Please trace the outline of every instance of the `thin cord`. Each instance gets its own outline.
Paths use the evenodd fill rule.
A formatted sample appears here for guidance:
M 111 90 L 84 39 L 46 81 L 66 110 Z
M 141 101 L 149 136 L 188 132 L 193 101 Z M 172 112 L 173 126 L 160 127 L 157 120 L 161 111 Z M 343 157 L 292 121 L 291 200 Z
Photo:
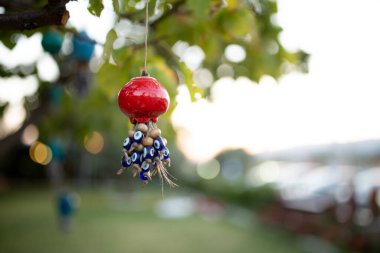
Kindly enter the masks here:
M 149 0 L 146 0 L 146 4 L 145 21 L 145 54 L 144 65 L 144 69 L 143 74 L 149 75 L 148 74 L 147 69 L 147 65 L 148 47 L 148 33 L 149 29 L 148 24 L 148 17 L 149 19 L 148 13 L 149 15 L 148 10 Z

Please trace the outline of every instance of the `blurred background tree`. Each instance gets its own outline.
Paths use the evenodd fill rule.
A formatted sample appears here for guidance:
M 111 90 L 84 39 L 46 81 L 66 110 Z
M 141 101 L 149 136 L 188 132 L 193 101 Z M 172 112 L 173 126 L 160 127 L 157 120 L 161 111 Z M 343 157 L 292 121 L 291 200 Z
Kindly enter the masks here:
M 295 156 L 274 153 L 272 157 L 248 154 L 242 149 L 225 151 L 209 161 L 195 165 L 186 160 L 174 143 L 179 136 L 171 121 L 179 110 L 173 113 L 184 88 L 189 101 L 212 102 L 214 81 L 227 77 L 234 79 L 245 77 L 256 83 L 268 76 L 278 79 L 291 71 L 308 72 L 308 54 L 302 51 L 287 51 L 280 40 L 281 27 L 276 22 L 277 4 L 276 0 L 149 0 L 148 72 L 168 90 L 171 100 L 169 111 L 160 118 L 159 125 L 168 139 L 173 161 L 171 172 L 180 179 L 179 184 L 186 187 L 175 190 L 175 197 L 164 200 L 154 191 L 159 182 L 155 180 L 149 190 L 133 192 L 134 187 L 130 177 L 117 177 L 115 173 L 120 166 L 121 143 L 130 127 L 129 120 L 118 110 L 117 99 L 118 90 L 133 77 L 139 76 L 144 65 L 145 11 L 146 0 L 94 0 L 84 1 L 54 0 L 0 0 L 0 194 L 6 205 L 0 211 L 0 245 L 9 245 L 9 252 L 25 245 L 34 245 L 34 252 L 51 252 L 51 248 L 62 245 L 61 237 L 51 234 L 48 200 L 46 182 L 50 181 L 56 194 L 58 189 L 65 195 L 65 185 L 93 186 L 92 191 L 82 192 L 84 213 L 77 215 L 82 227 L 68 249 L 86 249 L 83 238 L 94 238 L 91 251 L 99 251 L 99 247 L 115 247 L 115 251 L 124 251 L 126 228 L 133 227 L 127 238 L 129 250 L 136 251 L 143 246 L 152 247 L 145 251 L 170 252 L 166 247 L 155 248 L 169 237 L 174 243 L 168 246 L 172 251 L 191 252 L 197 251 L 236 252 L 254 248 L 261 252 L 296 252 L 294 243 L 281 233 L 273 240 L 274 231 L 258 227 L 253 216 L 270 224 L 281 226 L 302 234 L 308 233 L 359 251 L 379 252 L 378 191 L 368 187 L 368 178 L 377 178 L 370 173 L 361 177 L 371 203 L 361 208 L 352 196 L 345 199 L 345 203 L 335 202 L 336 192 L 330 192 L 332 180 L 338 192 L 352 192 L 351 184 L 342 186 L 333 158 L 352 164 L 358 163 L 368 166 L 378 163 L 378 142 L 322 148 L 326 152 L 314 154 L 303 147 L 299 153 L 311 155 L 312 164 L 295 164 L 294 167 L 310 172 L 308 179 L 299 173 L 300 193 L 312 182 L 322 183 L 302 205 L 308 207 L 309 203 L 325 210 L 312 213 L 306 209 L 293 210 L 284 205 L 284 198 L 278 198 L 273 175 L 282 171 L 291 171 L 292 166 L 281 162 L 262 162 L 269 159 L 281 160 L 286 156 L 301 160 Z M 82 12 L 98 21 L 107 15 L 110 24 L 101 39 L 69 19 L 83 2 L 88 6 Z M 343 93 L 329 93 L 331 103 L 324 104 L 325 94 L 330 92 L 330 83 L 342 79 L 328 76 L 320 80 L 316 74 L 318 86 L 323 82 L 328 87 L 316 101 L 318 110 L 306 109 L 302 112 L 324 114 Z M 157 217 L 185 215 L 177 210 L 190 214 L 198 212 L 204 220 L 193 217 L 176 224 L 176 230 L 172 229 L 173 223 L 164 222 Z M 206 223 L 223 215 L 242 228 L 253 227 L 255 232 L 240 229 L 231 237 L 235 229 L 220 223 Z M 265 132 L 271 135 L 282 120 L 297 120 L 276 114 L 270 122 L 276 126 Z M 238 126 L 225 134 L 233 135 L 242 125 L 249 136 L 249 124 L 240 118 L 233 120 Z M 304 244 L 316 252 L 320 247 L 314 238 L 308 238 Z M 223 112 L 223 117 L 214 123 L 229 126 L 232 116 Z M 311 123 L 330 126 L 329 117 Z M 28 235 L 35 234 L 45 239 L 44 232 L 51 240 L 39 241 Z M 272 112 L 260 108 L 259 121 Z M 17 184 L 39 182 L 24 190 Z M 321 33 L 330 48 L 331 34 Z M 314 198 L 331 201 L 324 207 Z M 141 242 L 149 237 L 155 240 L 151 245 Z M 251 109 L 241 105 L 243 111 L 250 117 Z M 182 242 L 181 235 L 190 233 L 191 237 Z M 34 233 L 36 227 L 43 228 L 43 233 Z M 276 106 L 281 105 L 279 97 L 274 97 Z M 281 130 L 274 138 L 289 133 Z M 326 21 L 328 27 L 335 33 L 335 27 Z M 359 219 L 355 218 L 354 211 L 357 207 Z M 44 187 L 42 191 L 37 191 L 35 185 Z M 346 69 L 335 75 L 346 75 Z M 341 212 L 344 220 L 336 220 Z M 305 121 L 302 114 L 293 114 Z M 17 190 L 4 194 L 8 188 Z M 26 42 L 34 41 L 33 48 Z M 335 18 L 335 9 L 329 9 Z M 364 55 L 361 46 L 358 55 Z M 73 200 L 72 211 L 77 207 Z M 320 252 L 337 252 L 331 249 Z M 204 241 L 194 246 L 194 241 Z M 315 25 L 320 26 L 319 16 Z M 27 243 L 17 245 L 19 240 Z M 39 226 L 24 226 L 30 223 Z M 107 231 L 107 235 L 97 232 Z M 203 244 L 211 249 L 205 250 Z M 226 100 L 226 104 L 235 102 Z
M 90 37 L 87 32 L 70 23 L 70 13 L 77 7 L 67 8 L 74 0 L 24 0 L 6 1 L 0 0 L 0 79 L 4 92 L 0 96 L 0 189 L 7 208 L 0 211 L 0 222 L 3 228 L 0 232 L 0 242 L 8 252 L 14 252 L 25 244 L 28 252 L 50 252 L 52 248 L 75 252 L 103 251 L 103 246 L 112 251 L 125 251 L 126 244 L 131 252 L 142 248 L 139 239 L 150 238 L 147 251 L 166 252 L 174 251 L 189 252 L 199 251 L 193 242 L 205 239 L 226 242 L 213 244 L 203 248 L 208 243 L 200 243 L 201 251 L 230 252 L 237 247 L 243 249 L 255 245 L 267 249 L 285 247 L 264 243 L 274 234 L 261 231 L 254 236 L 261 243 L 254 242 L 240 230 L 230 239 L 233 228 L 220 224 L 207 231 L 208 223 L 197 218 L 179 223 L 173 231 L 170 224 L 162 221 L 154 215 L 154 205 L 161 196 L 148 189 L 134 202 L 128 194 L 117 200 L 127 187 L 129 193 L 134 191 L 130 177 L 119 177 L 121 183 L 117 185 L 115 172 L 120 168 L 121 144 L 130 126 L 129 120 L 120 112 L 117 103 L 117 91 L 133 77 L 140 75 L 144 63 L 145 13 L 146 0 L 89 0 L 87 11 L 96 17 L 110 11 L 111 26 L 103 41 Z M 176 104 L 177 87 L 186 86 L 191 101 L 209 98 L 214 79 L 244 76 L 256 81 L 266 74 L 277 78 L 291 69 L 305 70 L 306 54 L 302 52 L 287 52 L 279 41 L 280 27 L 275 23 L 276 2 L 266 0 L 149 0 L 148 72 L 167 88 L 171 101 L 169 111 L 160 118 L 159 125 L 168 141 L 174 168 L 170 170 L 174 175 L 183 172 L 178 183 L 220 198 L 249 208 L 260 207 L 273 197 L 271 189 L 252 192 L 243 187 L 240 181 L 224 182 L 220 180 L 208 185 L 185 173 L 195 166 L 188 163 L 175 145 L 176 134 L 170 119 Z M 51 224 L 53 219 L 45 185 L 48 180 L 52 186 L 56 204 L 54 212 L 60 219 L 61 230 L 69 231 L 71 227 L 70 217 L 75 205 L 68 205 L 62 196 L 76 196 L 66 186 L 95 186 L 89 195 L 81 191 L 83 215 L 78 214 L 77 221 L 82 227 L 74 232 L 76 236 L 63 243 L 59 235 L 52 233 Z M 220 201 L 204 197 L 191 201 L 202 208 L 205 216 L 211 216 L 224 208 Z M 233 155 L 249 161 L 241 167 L 240 175 L 251 160 L 243 152 L 238 151 L 218 158 L 222 164 Z M 108 185 L 110 189 L 117 189 L 110 198 L 98 192 L 102 185 Z M 50 238 L 41 242 L 32 236 L 29 229 L 38 229 L 40 238 Z M 126 207 L 127 212 L 114 213 L 113 206 Z M 13 230 L 24 244 L 15 245 Z M 82 239 L 90 237 L 98 243 L 84 244 Z M 185 243 L 176 240 L 185 234 L 190 236 Z M 34 48 L 23 42 L 38 39 Z M 22 54 L 8 58 L 25 45 Z M 41 219 L 44 224 L 25 226 Z M 99 237 L 98 231 L 114 231 Z M 175 242 L 167 245 L 162 243 L 168 238 Z M 134 205 L 140 210 L 138 214 L 132 210 Z M 282 252 L 294 252 L 291 246 Z M 96 221 L 96 229 L 91 228 L 92 221 Z M 155 179 L 152 188 L 160 183 Z M 154 224 L 161 230 L 155 233 Z M 241 244 L 241 239 L 251 243 Z M 283 246 L 289 239 L 282 239 Z M 103 7 L 112 5 L 112 10 Z M 127 226 L 133 233 L 126 232 Z M 42 186 L 42 192 L 35 189 Z M 249 198 L 257 200 L 245 202 Z M 124 236 L 129 233 L 127 242 Z
M 38 83 L 38 88 L 35 93 L 27 95 L 23 101 L 26 113 L 22 124 L 12 129 L 1 128 L 1 149 L 2 175 L 9 176 L 14 173 L 21 177 L 26 170 L 20 170 L 28 161 L 9 154 L 16 151 L 24 153 L 28 152 L 28 143 L 21 144 L 22 136 L 31 135 L 29 126 L 36 127 L 38 134 L 38 141 L 47 145 L 47 153 L 52 153 L 36 163 L 45 164 L 52 159 L 58 159 L 65 163 L 66 173 L 79 176 L 82 165 L 93 166 L 91 173 L 102 177 L 112 172 L 99 169 L 105 166 L 118 168 L 117 147 L 127 131 L 128 121 L 118 110 L 116 100 L 118 89 L 131 78 L 140 74 L 144 59 L 144 11 L 145 1 L 128 0 L 113 0 L 112 4 L 115 15 L 114 26 L 108 33 L 104 44 L 89 38 L 84 31 L 78 31 L 72 25 L 65 26 L 70 14 L 66 9 L 67 0 L 19 0 L 0 2 L 3 14 L 0 15 L 0 42 L 9 49 L 13 49 L 21 38 L 30 37 L 36 34 L 42 34 L 41 44 L 45 52 L 51 55 L 59 68 L 59 74 L 47 81 L 42 75 L 44 66 L 39 66 L 35 61 L 27 65 L 9 66 L 3 62 L 0 66 L 0 74 L 3 80 L 18 76 L 22 78 L 33 77 Z M 279 35 L 281 29 L 276 23 L 274 17 L 277 10 L 275 1 L 255 0 L 231 0 L 227 1 L 215 0 L 152 0 L 149 4 L 149 27 L 148 72 L 162 83 L 168 91 L 172 102 L 168 113 L 161 119 L 160 124 L 171 144 L 176 135 L 170 123 L 170 115 L 176 105 L 175 100 L 178 84 L 185 84 L 193 101 L 203 97 L 208 97 L 213 80 L 227 76 L 235 77 L 245 76 L 257 82 L 264 74 L 277 78 L 289 70 L 306 70 L 307 55 L 302 52 L 289 52 L 280 44 Z M 80 159 L 84 140 L 90 145 L 102 145 L 102 159 L 95 158 L 85 162 Z M 103 9 L 103 0 L 90 0 L 87 11 L 96 16 L 101 16 Z M 10 112 L 10 104 L 5 99 L 1 105 L 1 118 Z M 101 57 L 92 57 L 95 44 L 102 49 Z M 87 146 L 89 153 L 99 153 L 96 149 Z M 191 57 L 184 55 L 184 51 L 190 48 Z M 33 144 L 29 151 L 33 153 Z

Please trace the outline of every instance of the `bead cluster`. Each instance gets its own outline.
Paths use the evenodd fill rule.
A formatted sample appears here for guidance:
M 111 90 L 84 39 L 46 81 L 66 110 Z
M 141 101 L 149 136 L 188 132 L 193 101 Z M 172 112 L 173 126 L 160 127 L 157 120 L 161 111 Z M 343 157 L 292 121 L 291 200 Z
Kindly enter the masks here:
M 161 137 L 161 131 L 154 122 L 150 121 L 147 124 L 143 123 L 136 123 L 128 133 L 128 137 L 124 140 L 123 147 L 123 152 L 124 154 L 121 160 L 121 168 L 117 174 L 122 174 L 129 166 L 133 171 L 133 177 L 135 177 L 139 174 L 144 186 L 157 174 L 160 176 L 161 180 L 165 180 L 171 187 L 178 186 L 168 177 L 172 177 L 167 170 L 166 167 L 170 167 L 170 151 L 166 146 L 167 142 L 165 138 Z

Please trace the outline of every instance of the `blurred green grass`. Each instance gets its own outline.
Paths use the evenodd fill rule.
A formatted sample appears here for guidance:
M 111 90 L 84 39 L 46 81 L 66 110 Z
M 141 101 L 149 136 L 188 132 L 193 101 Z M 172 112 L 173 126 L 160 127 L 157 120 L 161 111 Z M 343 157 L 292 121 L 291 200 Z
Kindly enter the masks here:
M 15 253 L 32 253 L 89 252 L 93 253 L 142 252 L 219 252 L 242 252 L 301 253 L 296 239 L 283 232 L 267 228 L 257 224 L 245 228 L 234 225 L 226 219 L 220 219 L 212 221 L 202 218 L 199 214 L 183 219 L 167 220 L 159 218 L 154 212 L 154 205 L 162 199 L 160 192 L 149 191 L 145 190 L 138 193 L 118 193 L 108 190 L 88 190 L 80 192 L 81 204 L 74 217 L 74 226 L 71 233 L 65 234 L 58 230 L 54 194 L 46 189 L 26 189 L 22 190 L 4 192 L 0 194 L 0 252 Z

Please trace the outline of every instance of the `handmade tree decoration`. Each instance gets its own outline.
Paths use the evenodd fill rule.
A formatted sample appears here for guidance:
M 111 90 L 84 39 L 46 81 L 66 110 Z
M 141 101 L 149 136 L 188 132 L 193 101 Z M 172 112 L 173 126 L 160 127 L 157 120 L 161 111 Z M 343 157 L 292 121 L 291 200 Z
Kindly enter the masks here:
M 142 76 L 134 78 L 122 87 L 118 95 L 118 103 L 121 111 L 129 117 L 133 125 L 132 129 L 128 131 L 128 137 L 124 140 L 123 147 L 123 156 L 121 162 L 122 168 L 117 172 L 120 174 L 130 166 L 133 170 L 133 176 L 136 177 L 138 173 L 145 186 L 151 180 L 153 176 L 157 174 L 171 186 L 177 185 L 169 178 L 170 175 L 165 167 L 170 167 L 170 154 L 169 150 L 166 146 L 167 142 L 161 135 L 161 131 L 156 124 L 159 116 L 167 111 L 170 101 L 167 91 L 162 86 L 156 79 L 148 76 Z
M 170 165 L 170 154 L 169 150 L 166 146 L 167 142 L 161 135 L 161 131 L 156 124 L 159 116 L 167 111 L 170 101 L 169 95 L 163 86 L 154 78 L 149 76 L 146 70 L 147 51 L 148 9 L 148 1 L 147 0 L 146 11 L 146 26 L 145 49 L 145 67 L 142 72 L 142 76 L 133 78 L 120 89 L 118 96 L 118 104 L 122 112 L 129 117 L 133 127 L 128 131 L 128 135 L 124 141 L 123 146 L 123 155 L 121 161 L 121 168 L 117 174 L 121 174 L 128 168 L 133 169 L 133 177 L 139 175 L 144 187 L 157 173 L 162 181 L 166 181 L 172 187 L 177 185 L 168 177 L 172 177 L 167 170 Z

